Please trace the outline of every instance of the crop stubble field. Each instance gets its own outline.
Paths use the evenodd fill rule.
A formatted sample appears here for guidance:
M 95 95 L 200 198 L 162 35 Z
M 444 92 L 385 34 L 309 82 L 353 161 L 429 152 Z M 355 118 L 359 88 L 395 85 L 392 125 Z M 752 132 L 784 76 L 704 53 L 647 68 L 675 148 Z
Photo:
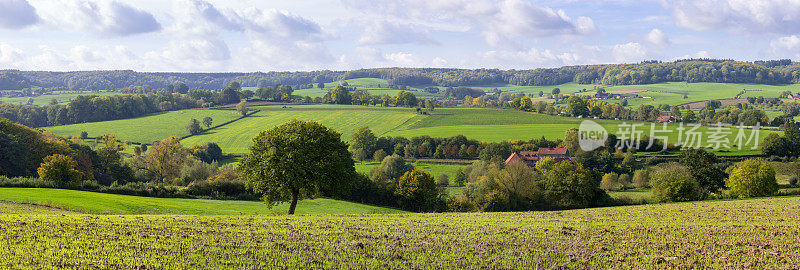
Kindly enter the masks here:
M 267 269 L 280 268 L 465 268 L 606 268 L 629 269 L 716 268 L 790 269 L 796 267 L 800 256 L 800 197 L 665 204 L 548 212 L 369 215 L 233 216 L 90 215 L 53 211 L 35 211 L 31 213 L 15 210 L 19 205 L 0 204 L 0 259 L 0 267 L 20 269 L 65 268 L 138 268 L 142 269 L 187 268 Z

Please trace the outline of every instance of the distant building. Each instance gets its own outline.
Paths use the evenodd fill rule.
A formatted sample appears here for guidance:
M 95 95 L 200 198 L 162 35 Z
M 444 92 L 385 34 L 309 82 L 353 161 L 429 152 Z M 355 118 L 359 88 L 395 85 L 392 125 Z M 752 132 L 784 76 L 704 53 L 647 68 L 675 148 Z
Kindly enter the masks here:
M 658 117 L 657 116 L 657 121 L 660 122 L 672 123 L 677 121 L 677 119 L 675 117 L 667 115 L 662 115 Z
M 638 98 L 642 98 L 640 95 L 636 94 L 614 94 L 606 92 L 600 92 L 593 95 L 594 100 L 595 99 L 625 99 Z
M 524 163 L 529 166 L 534 166 L 541 158 L 548 157 L 553 158 L 557 162 L 568 160 L 572 161 L 575 159 L 569 156 L 568 149 L 564 148 L 540 148 L 536 151 L 525 151 L 515 152 L 510 155 L 505 162 L 506 164 L 519 163 Z

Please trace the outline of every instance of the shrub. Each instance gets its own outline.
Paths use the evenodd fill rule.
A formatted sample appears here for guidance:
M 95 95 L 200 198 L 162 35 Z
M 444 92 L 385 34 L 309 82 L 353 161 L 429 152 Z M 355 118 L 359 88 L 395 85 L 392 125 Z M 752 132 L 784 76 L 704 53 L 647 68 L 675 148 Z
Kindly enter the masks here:
M 467 176 L 462 169 L 459 169 L 456 174 L 455 178 L 454 179 L 454 184 L 459 187 L 463 187 L 466 183 L 467 181 Z
M 789 178 L 789 184 L 792 186 L 797 186 L 798 184 L 798 176 L 794 175 Z
M 191 160 L 185 163 L 180 172 L 180 177 L 179 175 L 180 183 L 175 184 L 182 185 L 187 185 L 193 182 L 206 180 L 216 173 L 218 166 L 216 162 L 210 164 L 200 161 L 195 160 Z
M 51 183 L 58 187 L 74 187 L 80 185 L 82 176 L 82 173 L 76 169 L 77 163 L 72 157 L 64 155 L 56 154 L 44 158 L 44 161 L 38 169 L 39 176 L 43 181 Z
M 634 172 L 633 179 L 633 183 L 634 187 L 639 188 L 646 188 L 650 187 L 650 180 L 649 171 L 646 169 L 639 169 Z
M 374 180 L 383 180 L 396 179 L 400 177 L 405 173 L 413 169 L 412 165 L 406 163 L 404 158 L 397 155 L 392 155 L 387 157 L 382 160 L 381 165 L 373 169 L 372 178 Z
M 748 159 L 735 165 L 728 180 L 728 184 L 733 195 L 741 198 L 752 197 L 758 197 L 771 196 L 776 194 L 778 190 L 778 186 L 773 168 L 763 159 Z
M 376 162 L 382 162 L 385 157 L 387 156 L 386 152 L 382 149 L 378 149 L 380 150 L 376 150 L 373 155 L 373 160 Z
M 620 188 L 623 189 L 628 189 L 632 187 L 631 178 L 629 174 L 620 174 L 618 178 L 618 183 L 620 184 Z
M 439 196 L 439 192 L 435 184 L 433 177 L 425 171 L 414 169 L 406 172 L 399 178 L 395 192 L 401 199 L 401 204 L 404 208 L 415 210 L 419 212 L 435 210 L 436 202 Z
M 436 180 L 437 180 L 437 185 L 440 186 L 448 186 L 449 184 L 449 177 L 447 174 L 443 173 L 439 175 Z
M 600 184 L 600 188 L 607 191 L 614 190 L 616 189 L 618 182 L 618 176 L 614 173 L 608 173 L 603 176 Z
M 354 159 L 358 161 L 362 162 L 368 159 L 368 154 L 366 150 L 362 148 L 358 148 L 354 150 L 353 150 L 352 154 Z
M 663 202 L 674 202 L 698 200 L 702 198 L 702 191 L 697 181 L 693 178 L 689 169 L 684 166 L 674 162 L 660 164 L 652 174 L 653 186 L 653 196 L 655 200 Z
M 234 170 L 221 169 L 215 174 L 206 180 L 197 181 L 190 183 L 186 190 L 187 194 L 195 196 L 207 197 L 217 199 L 255 200 L 256 200 L 260 197 L 247 187 L 245 181 L 241 180 Z

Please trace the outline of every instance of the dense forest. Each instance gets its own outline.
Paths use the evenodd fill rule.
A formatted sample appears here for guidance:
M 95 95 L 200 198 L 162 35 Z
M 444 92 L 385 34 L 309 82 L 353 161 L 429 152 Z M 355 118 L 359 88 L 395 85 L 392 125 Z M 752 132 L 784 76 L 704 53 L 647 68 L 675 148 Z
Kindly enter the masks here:
M 366 77 L 387 79 L 391 85 L 410 85 L 419 86 L 432 85 L 449 87 L 505 83 L 517 85 L 553 85 L 571 82 L 586 84 L 595 83 L 614 85 L 644 84 L 675 81 L 700 82 L 782 84 L 800 82 L 800 63 L 786 59 L 778 60 L 747 62 L 728 60 L 702 59 L 689 59 L 670 62 L 650 61 L 634 64 L 584 65 L 524 70 L 429 68 L 378 68 L 347 71 L 272 72 L 236 73 L 172 73 L 138 72 L 128 70 L 57 72 L 5 70 L 0 71 L 0 90 L 16 90 L 33 86 L 74 90 L 114 90 L 129 87 L 146 86 L 158 89 L 182 83 L 192 88 L 219 89 L 235 81 L 246 87 L 259 87 L 279 84 L 291 86 L 296 89 L 309 87 L 318 83 Z

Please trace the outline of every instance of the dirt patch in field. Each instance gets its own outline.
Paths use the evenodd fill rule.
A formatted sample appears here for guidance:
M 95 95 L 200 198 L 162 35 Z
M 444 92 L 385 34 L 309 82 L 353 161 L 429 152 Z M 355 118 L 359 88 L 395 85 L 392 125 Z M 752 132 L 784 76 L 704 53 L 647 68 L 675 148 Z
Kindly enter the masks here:
M 738 104 L 747 103 L 748 103 L 747 99 L 743 98 L 738 98 L 740 99 L 716 99 L 721 102 L 721 107 L 725 107 L 734 106 Z M 694 102 L 681 104 L 678 106 L 684 106 L 688 105 L 690 109 L 701 109 L 705 107 L 707 101 L 696 101 L 698 102 Z

